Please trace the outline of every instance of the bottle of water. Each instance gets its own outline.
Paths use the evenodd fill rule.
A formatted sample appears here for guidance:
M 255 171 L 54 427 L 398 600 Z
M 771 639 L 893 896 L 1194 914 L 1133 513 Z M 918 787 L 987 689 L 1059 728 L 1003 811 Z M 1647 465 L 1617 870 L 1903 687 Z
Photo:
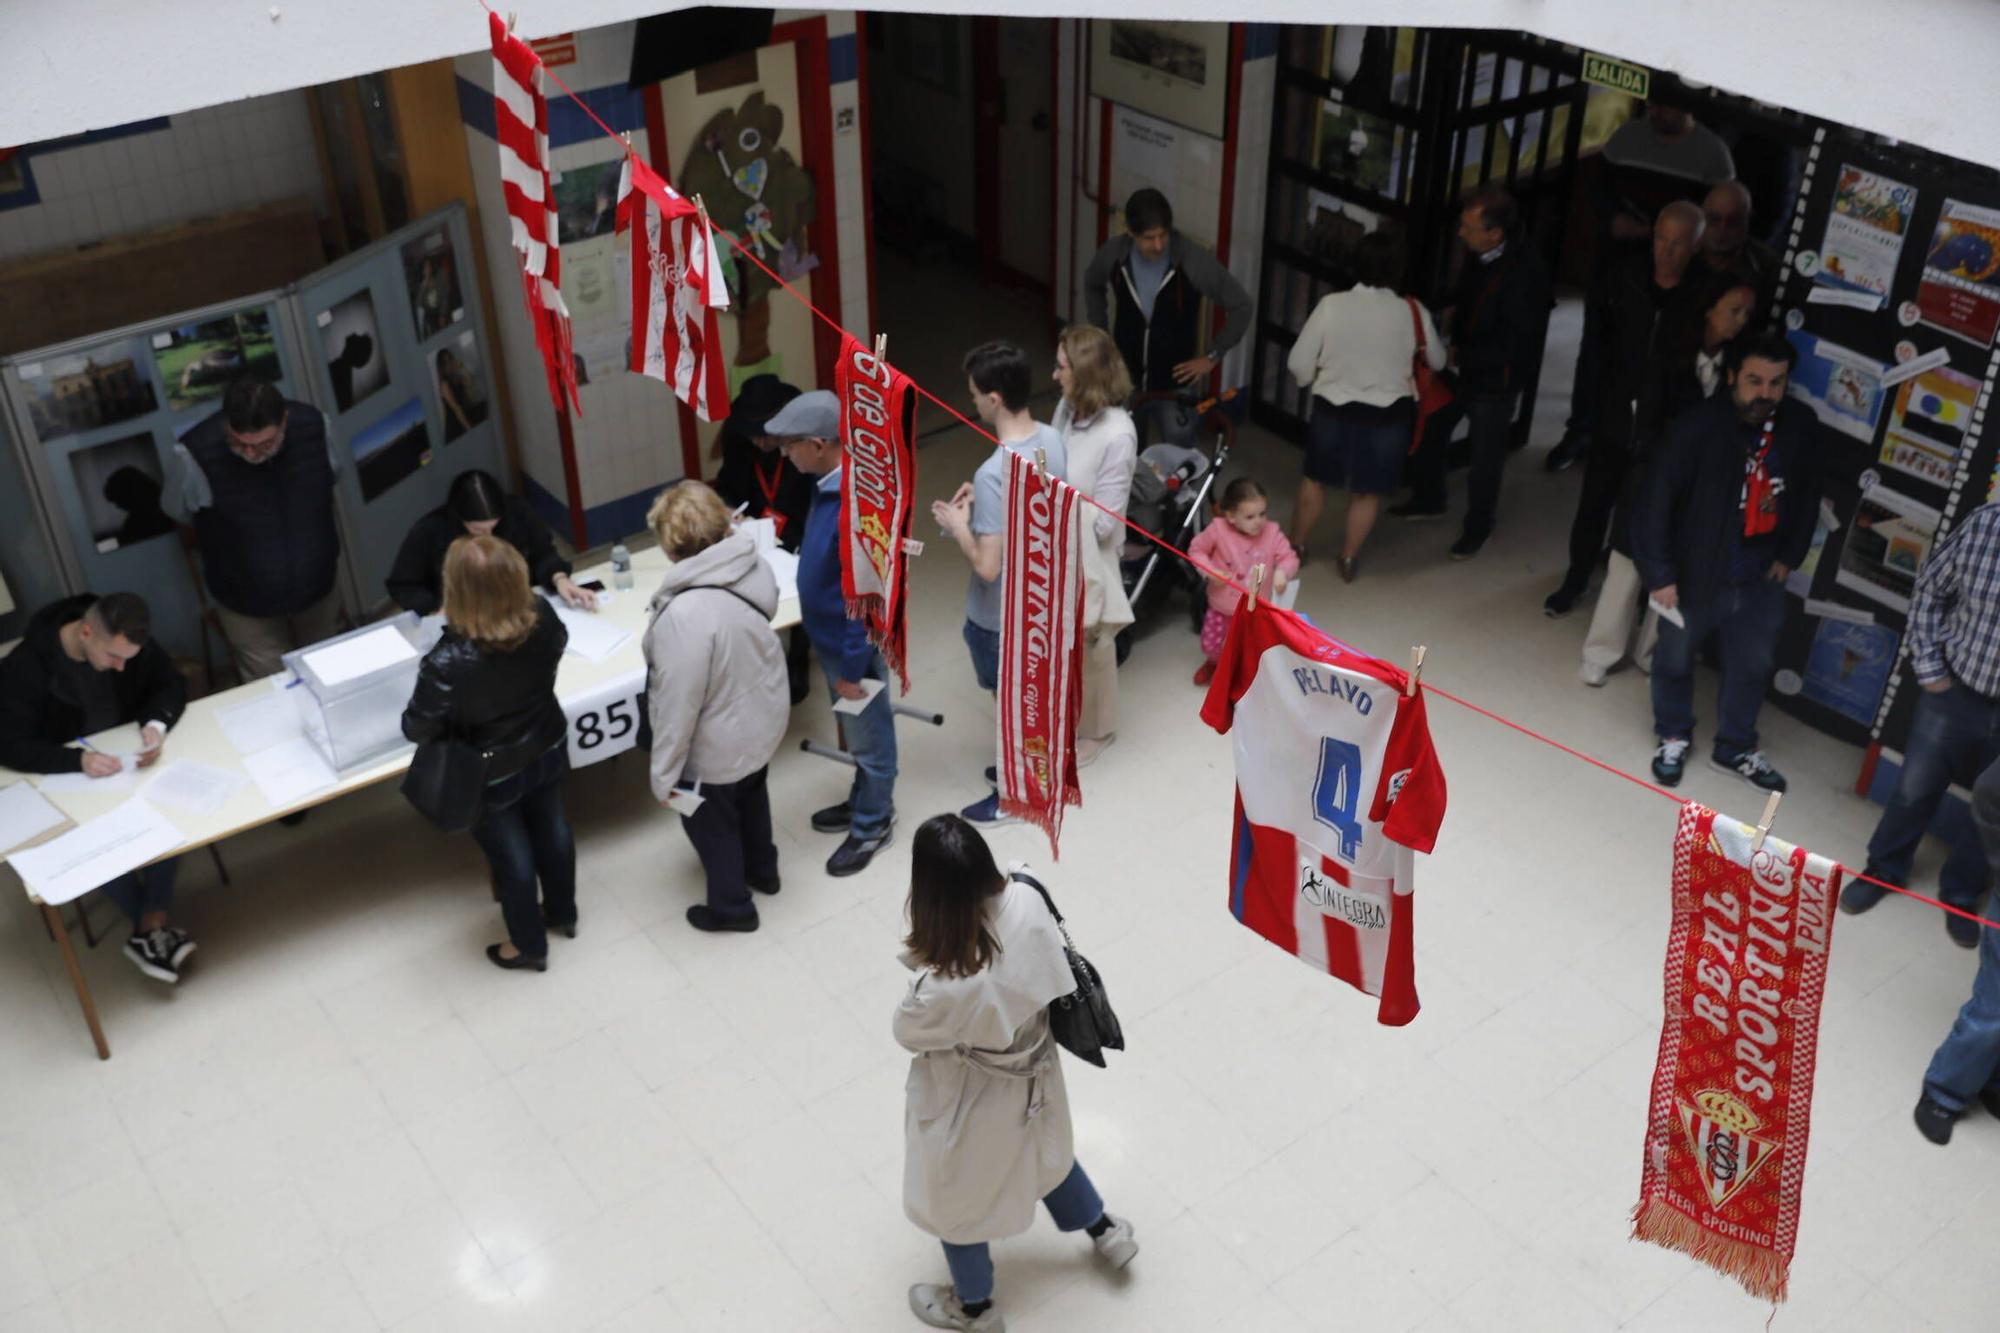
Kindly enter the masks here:
M 634 584 L 630 553 L 626 546 L 621 543 L 613 546 L 610 556 L 612 566 L 614 588 L 618 590 L 630 590 Z

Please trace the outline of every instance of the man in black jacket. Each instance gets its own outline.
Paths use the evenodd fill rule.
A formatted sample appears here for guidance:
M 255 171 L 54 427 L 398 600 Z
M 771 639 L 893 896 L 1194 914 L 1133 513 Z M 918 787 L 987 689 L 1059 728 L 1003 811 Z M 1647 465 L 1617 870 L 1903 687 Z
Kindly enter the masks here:
M 105 779 L 124 771 L 125 759 L 93 749 L 85 738 L 123 724 L 139 723 L 141 748 L 132 762 L 147 768 L 160 758 L 167 734 L 185 711 L 188 687 L 166 652 L 150 638 L 150 616 L 144 600 L 128 592 L 100 597 L 86 593 L 48 605 L 30 619 L 21 642 L 0 664 L 0 765 L 29 774 L 81 773 Z M 177 861 L 169 858 L 102 885 L 134 922 L 124 953 L 147 976 L 172 984 L 195 945 L 186 932 L 168 925 Z
M 1785 791 L 1786 783 L 1757 747 L 1756 724 L 1786 612 L 1785 578 L 1808 553 L 1817 520 L 1819 488 L 1812 448 L 1813 417 L 1808 409 L 1784 398 L 1796 353 L 1782 336 L 1767 333 L 1741 338 L 1730 347 L 1725 365 L 1727 388 L 1670 424 L 1653 465 L 1634 532 L 1635 560 L 1653 601 L 1683 619 L 1679 626 L 1664 611 L 1650 679 L 1658 745 L 1651 771 L 1667 787 L 1680 782 L 1693 733 L 1693 666 L 1696 646 L 1713 630 L 1720 637 L 1723 663 L 1712 765 L 1766 791 Z
M 1173 229 L 1171 205 L 1158 189 L 1144 188 L 1134 192 L 1125 205 L 1126 235 L 1112 238 L 1095 254 L 1084 277 L 1088 322 L 1112 333 L 1139 392 L 1166 391 L 1200 384 L 1249 331 L 1253 302 L 1243 286 L 1212 252 Z M 1199 354 L 1201 301 L 1204 296 L 1225 312 L 1225 324 L 1210 342 L 1207 354 Z

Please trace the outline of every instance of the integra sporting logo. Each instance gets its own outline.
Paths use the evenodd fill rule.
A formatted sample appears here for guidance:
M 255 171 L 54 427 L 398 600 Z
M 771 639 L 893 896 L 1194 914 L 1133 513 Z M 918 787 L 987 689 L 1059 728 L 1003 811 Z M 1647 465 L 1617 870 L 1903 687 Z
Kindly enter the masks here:
M 1304 901 L 1325 915 L 1341 920 L 1359 929 L 1382 930 L 1388 927 L 1388 916 L 1383 904 L 1372 898 L 1352 892 L 1317 866 L 1302 858 L 1299 868 L 1299 894 Z

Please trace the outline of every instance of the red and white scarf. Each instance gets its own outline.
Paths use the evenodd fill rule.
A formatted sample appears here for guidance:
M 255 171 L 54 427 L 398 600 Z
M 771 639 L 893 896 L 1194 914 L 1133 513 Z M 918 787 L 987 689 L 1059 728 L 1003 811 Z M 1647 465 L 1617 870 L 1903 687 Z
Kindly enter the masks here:
M 1001 808 L 1043 829 L 1056 856 L 1064 805 L 1081 805 L 1074 744 L 1082 700 L 1084 578 L 1078 492 L 1038 472 L 1032 460 L 1008 450 L 1004 538 L 1003 595 L 998 686 L 998 786 Z
M 569 314 L 561 296 L 557 212 L 549 180 L 548 117 L 539 56 L 525 43 L 512 36 L 498 14 L 489 14 L 494 67 L 494 106 L 501 178 L 514 249 L 520 257 L 525 305 L 544 364 L 552 399 L 560 412 L 566 406 L 581 414 L 576 384 Z
M 704 421 L 727 415 L 730 400 L 716 309 L 727 306 L 727 293 L 719 256 L 693 202 L 677 192 L 644 163 L 629 155 L 621 177 L 617 226 L 631 235 L 632 314 L 630 370 L 666 382 Z
M 915 462 L 911 438 L 915 401 L 912 382 L 850 336 L 844 336 L 836 376 L 845 451 L 840 528 L 843 590 L 848 618 L 864 621 L 871 641 L 878 646 L 908 692 L 906 548 L 913 506 Z

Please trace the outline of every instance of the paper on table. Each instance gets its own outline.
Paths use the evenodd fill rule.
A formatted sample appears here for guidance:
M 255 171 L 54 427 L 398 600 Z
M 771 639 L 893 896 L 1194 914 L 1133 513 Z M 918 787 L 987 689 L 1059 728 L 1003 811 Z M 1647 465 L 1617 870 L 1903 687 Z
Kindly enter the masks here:
M 777 549 L 776 523 L 768 516 L 752 519 L 742 519 L 737 522 L 738 531 L 749 533 L 752 537 L 755 549 L 762 553 Z
M 775 576 L 780 600 L 796 599 L 798 595 L 797 585 L 799 564 L 798 554 L 774 548 L 760 552 Z
M 0 790 L 0 854 L 11 850 L 66 822 L 67 817 L 44 798 L 31 782 L 20 781 Z
M 194 761 L 181 760 L 168 763 L 154 772 L 141 788 L 141 798 L 158 807 L 171 808 L 198 815 L 210 815 L 247 781 L 240 773 Z
M 415 659 L 419 655 L 405 636 L 393 625 L 383 625 L 369 632 L 306 652 L 301 661 L 310 666 L 323 685 L 337 685 L 370 672 Z
M 570 633 L 565 650 L 594 663 L 601 663 L 631 639 L 631 633 L 605 620 L 595 613 L 581 611 L 556 603 L 556 612 Z
M 309 740 L 298 737 L 245 757 L 242 765 L 274 809 L 294 805 L 304 797 L 335 784 L 337 776 Z
M 121 761 L 123 766 L 120 772 L 106 777 L 94 778 L 82 772 L 42 775 L 34 779 L 41 790 L 48 793 L 98 792 L 103 793 L 128 791 L 134 786 L 136 779 L 136 754 L 97 751 Z
M 1684 614 L 1676 607 L 1670 607 L 1663 604 L 1656 598 L 1649 597 L 1649 607 L 1658 614 L 1660 618 L 1682 629 L 1686 628 Z
M 834 712 L 847 715 L 859 715 L 885 686 L 883 681 L 871 678 L 866 678 L 858 683 L 863 691 L 863 697 L 859 699 L 836 698 L 832 708 Z
M 134 799 L 39 846 L 14 853 L 9 859 L 29 890 L 43 902 L 52 905 L 64 904 L 179 847 L 185 839 L 174 825 L 145 801 Z
M 247 756 L 268 748 L 277 742 L 303 735 L 296 702 L 288 693 L 278 692 L 267 695 L 253 695 L 250 699 L 216 710 L 216 720 L 238 754 Z

